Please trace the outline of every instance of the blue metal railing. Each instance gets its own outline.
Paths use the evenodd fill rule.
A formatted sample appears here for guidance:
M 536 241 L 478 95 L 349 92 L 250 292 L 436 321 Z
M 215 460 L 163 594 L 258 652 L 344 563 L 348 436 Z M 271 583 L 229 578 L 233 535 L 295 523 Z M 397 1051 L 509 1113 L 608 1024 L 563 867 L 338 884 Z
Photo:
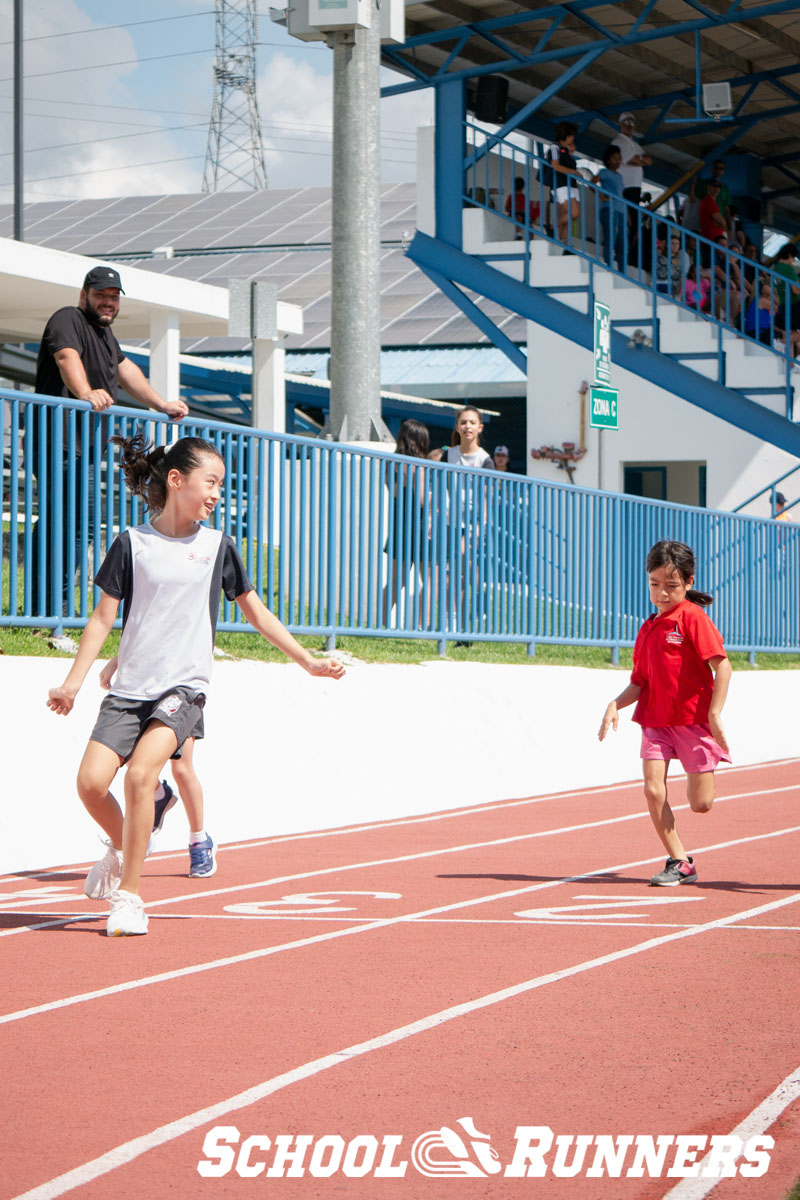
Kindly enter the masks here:
M 192 433 L 214 442 L 226 464 L 226 481 L 212 523 L 235 538 L 258 593 L 292 631 L 325 635 L 330 646 L 340 634 L 424 638 L 438 641 L 471 640 L 521 642 L 533 653 L 537 643 L 585 644 L 612 648 L 631 644 L 649 609 L 643 564 L 648 547 L 663 536 L 687 542 L 697 552 L 698 586 L 715 594 L 714 617 L 732 650 L 800 652 L 800 606 L 795 602 L 800 550 L 800 526 L 661 503 L 522 477 L 469 469 L 208 421 L 183 421 L 178 427 L 159 415 L 119 407 L 97 416 L 86 403 L 0 391 L 0 430 L 3 452 L 0 624 L 13 626 L 82 627 L 94 602 L 93 576 L 114 533 L 145 519 L 144 503 L 128 493 L 107 438 L 140 430 L 158 444 Z M 222 603 L 220 629 L 248 629 L 234 603 Z
M 786 417 L 793 419 L 792 367 L 794 362 L 791 336 L 784 337 L 784 318 L 791 330 L 792 284 L 784 275 L 717 244 L 669 218 L 604 191 L 590 180 L 557 173 L 549 160 L 508 140 L 498 139 L 467 120 L 466 135 L 470 150 L 464 175 L 463 202 L 490 212 L 508 222 L 520 244 L 520 252 L 509 256 L 522 259 L 524 282 L 530 282 L 530 241 L 541 237 L 640 286 L 649 294 L 654 348 L 659 349 L 658 313 L 666 301 L 710 322 L 717 332 L 715 350 L 701 356 L 675 354 L 681 361 L 698 357 L 715 361 L 717 382 L 725 384 L 724 335 L 733 334 L 762 347 L 782 363 L 784 379 L 782 387 L 742 387 L 744 393 L 751 396 L 783 394 Z M 575 200 L 579 216 L 568 221 L 566 238 L 559 237 L 555 188 L 566 188 L 567 213 Z M 593 300 L 594 280 L 591 267 L 587 286 L 589 310 Z M 665 251 L 661 265 L 666 268 L 667 279 L 658 278 L 660 245 Z M 520 204 L 513 189 L 516 177 L 523 181 Z M 758 305 L 761 296 L 767 318 L 762 330 Z M 620 228 L 619 257 L 615 252 L 615 218 Z M 749 312 L 753 296 L 757 312 Z M 672 238 L 679 242 L 673 253 Z M 488 262 L 499 256 L 488 254 Z M 747 318 L 756 317 L 752 327 Z

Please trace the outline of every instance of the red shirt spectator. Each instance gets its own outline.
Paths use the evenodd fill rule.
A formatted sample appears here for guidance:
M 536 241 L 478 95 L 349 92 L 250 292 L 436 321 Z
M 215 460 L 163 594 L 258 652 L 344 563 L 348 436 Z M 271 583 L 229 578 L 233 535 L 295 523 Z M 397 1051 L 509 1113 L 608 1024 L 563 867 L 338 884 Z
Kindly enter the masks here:
M 725 220 L 718 203 L 719 187 L 718 182 L 711 180 L 708 185 L 708 191 L 699 204 L 700 235 L 713 241 L 719 240 L 726 232 Z

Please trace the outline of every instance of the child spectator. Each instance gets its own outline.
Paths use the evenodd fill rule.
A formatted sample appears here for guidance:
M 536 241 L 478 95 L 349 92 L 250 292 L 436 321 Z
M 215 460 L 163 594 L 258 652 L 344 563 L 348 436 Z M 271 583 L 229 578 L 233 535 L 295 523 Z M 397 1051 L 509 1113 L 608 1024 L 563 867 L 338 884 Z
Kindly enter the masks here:
M 557 218 L 557 237 L 567 248 L 570 242 L 571 224 L 578 220 L 580 213 L 580 196 L 578 180 L 582 179 L 574 154 L 576 126 L 568 122 L 562 122 L 555 126 L 556 143 L 549 147 L 546 156 L 554 174 L 553 187 Z M 571 176 L 577 182 L 571 182 Z
M 620 148 L 614 143 L 607 147 L 603 156 L 604 166 L 592 180 L 601 187 L 599 218 L 603 236 L 603 257 L 607 266 L 612 266 L 612 251 L 618 270 L 625 273 L 627 259 L 626 246 L 627 223 L 624 204 L 622 199 L 624 185 L 620 170 L 622 155 Z

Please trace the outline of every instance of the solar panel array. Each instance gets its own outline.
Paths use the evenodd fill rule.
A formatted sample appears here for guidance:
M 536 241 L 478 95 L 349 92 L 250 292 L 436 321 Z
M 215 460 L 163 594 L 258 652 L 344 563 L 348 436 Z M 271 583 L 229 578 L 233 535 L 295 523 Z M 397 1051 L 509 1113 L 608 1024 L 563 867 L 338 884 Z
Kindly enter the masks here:
M 295 189 L 53 201 L 27 204 L 23 213 L 25 240 L 36 244 L 225 287 L 232 279 L 261 280 L 277 285 L 279 298 L 304 308 L 304 333 L 286 339 L 288 349 L 326 349 L 330 346 L 332 199 L 330 187 Z M 488 344 L 488 340 L 403 253 L 402 244 L 415 232 L 415 185 L 393 184 L 381 188 L 381 337 L 383 346 L 461 345 Z M 515 342 L 525 341 L 525 320 L 470 292 L 470 298 Z M 187 353 L 222 352 L 249 345 L 240 339 L 207 338 L 182 341 L 182 350 Z M 0 236 L 13 237 L 13 207 L 0 205 Z M 152 257 L 154 250 L 172 246 L 175 257 Z

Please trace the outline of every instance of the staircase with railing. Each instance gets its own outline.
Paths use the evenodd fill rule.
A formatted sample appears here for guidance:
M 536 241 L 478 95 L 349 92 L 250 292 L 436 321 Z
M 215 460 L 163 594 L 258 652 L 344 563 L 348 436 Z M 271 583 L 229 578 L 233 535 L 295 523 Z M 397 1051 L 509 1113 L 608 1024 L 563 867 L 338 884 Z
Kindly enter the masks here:
M 591 346 L 593 301 L 607 302 L 611 312 L 614 361 L 762 439 L 800 456 L 800 429 L 795 417 L 795 392 L 800 376 L 784 326 L 791 325 L 792 285 L 783 274 L 646 209 L 610 195 L 589 178 L 556 174 L 553 164 L 527 149 L 467 124 L 468 145 L 463 178 L 463 238 L 461 248 L 418 234 L 408 254 L 469 311 L 461 289 L 468 288 L 583 345 Z M 579 215 L 568 222 L 563 240 L 559 238 L 555 188 L 564 188 L 569 212 L 575 200 Z M 610 243 L 616 221 L 625 234 L 619 258 Z

